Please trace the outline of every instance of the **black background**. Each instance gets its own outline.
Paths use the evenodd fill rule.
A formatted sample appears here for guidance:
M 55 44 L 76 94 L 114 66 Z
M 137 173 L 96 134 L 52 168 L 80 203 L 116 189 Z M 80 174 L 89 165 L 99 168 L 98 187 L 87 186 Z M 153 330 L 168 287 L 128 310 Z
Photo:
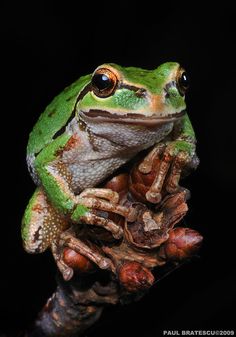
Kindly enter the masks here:
M 124 307 L 110 308 L 96 326 L 88 333 L 87 337 L 131 335 L 136 336 L 159 336 L 164 329 L 233 329 L 235 325 L 234 317 L 235 285 L 234 267 L 235 253 L 235 185 L 236 175 L 235 146 L 236 83 L 235 26 L 236 14 L 232 5 L 225 2 L 207 7 L 207 2 L 171 2 L 111 3 L 77 2 L 77 6 L 67 1 L 62 5 L 57 2 L 33 2 L 29 3 L 8 1 L 1 10 L 1 125 L 1 206 L 0 257 L 0 330 L 11 336 L 29 324 L 55 287 L 55 266 L 50 253 L 32 256 L 25 253 L 21 245 L 20 224 L 22 213 L 35 187 L 26 169 L 25 150 L 29 132 L 44 108 L 59 91 L 83 74 L 91 73 L 100 63 L 113 62 L 127 66 L 131 65 L 151 69 L 166 61 L 179 61 L 191 75 L 191 88 L 187 96 L 188 111 L 196 132 L 198 141 L 198 152 L 201 162 L 199 169 L 185 181 L 184 185 L 192 190 L 189 215 L 185 218 L 187 225 L 200 231 L 205 239 L 199 259 L 181 268 L 158 283 L 141 302 Z

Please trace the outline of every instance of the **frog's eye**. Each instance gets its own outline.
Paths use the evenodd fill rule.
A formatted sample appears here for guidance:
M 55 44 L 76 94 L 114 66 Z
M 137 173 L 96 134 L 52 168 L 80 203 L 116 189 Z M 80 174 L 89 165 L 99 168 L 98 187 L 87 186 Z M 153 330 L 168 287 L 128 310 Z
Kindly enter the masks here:
M 179 91 L 181 95 L 184 95 L 189 87 L 189 78 L 185 70 L 181 69 L 177 75 L 177 84 Z
M 104 98 L 110 96 L 114 91 L 117 85 L 118 80 L 117 79 L 116 75 L 110 70 L 106 68 L 99 68 L 101 69 L 97 69 L 93 75 L 92 80 L 92 89 L 94 93 L 96 96 Z

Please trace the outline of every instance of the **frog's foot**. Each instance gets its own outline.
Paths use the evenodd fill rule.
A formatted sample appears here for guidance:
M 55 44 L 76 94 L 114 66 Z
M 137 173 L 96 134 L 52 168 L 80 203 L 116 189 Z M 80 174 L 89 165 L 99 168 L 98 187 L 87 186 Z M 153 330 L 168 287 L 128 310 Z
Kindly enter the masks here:
M 67 247 L 82 255 L 87 258 L 91 261 L 95 263 L 99 268 L 104 269 L 111 269 L 112 267 L 112 263 L 110 259 L 105 257 L 101 254 L 100 254 L 98 250 L 90 247 L 82 241 L 74 236 L 74 235 L 68 232 L 65 232 L 61 234 L 60 239 L 62 240 L 64 248 L 65 247 Z
M 80 217 L 80 222 L 84 224 L 93 225 L 102 227 L 111 232 L 113 236 L 115 239 L 119 239 L 122 238 L 123 234 L 123 229 L 118 225 L 116 223 L 109 219 L 98 216 L 95 214 L 91 212 L 87 212 L 86 215 Z
M 158 145 L 156 150 L 154 147 L 150 156 L 149 154 L 149 160 L 152 160 L 161 154 L 161 155 L 162 157 L 159 169 L 157 174 L 149 190 L 146 194 L 147 200 L 152 203 L 159 203 L 161 200 L 161 193 L 164 182 L 166 191 L 170 193 L 176 193 L 179 189 L 179 182 L 181 175 L 182 171 L 186 166 L 191 165 L 191 162 L 194 155 L 195 147 L 194 143 L 193 145 L 181 140 L 179 141 L 170 142 L 164 149 L 163 146 Z M 142 166 L 138 168 L 142 170 Z
M 61 255 L 61 245 L 56 241 L 51 244 L 51 249 L 53 256 L 58 268 L 62 275 L 65 281 L 69 281 L 73 276 L 74 272 L 72 268 L 67 265 L 64 261 Z
M 159 143 L 161 144 L 157 144 L 148 154 L 139 165 L 139 167 L 138 168 L 141 173 L 146 174 L 150 173 L 153 167 L 153 163 L 156 158 L 158 158 L 163 151 L 166 145 L 163 143 Z
M 97 210 L 114 213 L 118 214 L 124 217 L 129 221 L 133 221 L 136 217 L 136 212 L 135 208 L 122 206 L 118 204 L 119 198 L 119 194 L 109 189 L 97 188 L 85 189 L 79 196 L 78 199 L 78 204 L 83 206 L 87 208 L 87 212 L 83 214 L 79 214 L 79 218 L 78 220 L 76 208 L 72 216 L 72 220 L 75 221 L 79 220 L 80 222 L 92 225 L 100 226 L 111 232 L 114 238 L 119 239 L 123 236 L 123 229 L 109 218 L 105 218 L 101 216 L 94 214 L 92 210 L 96 209 Z

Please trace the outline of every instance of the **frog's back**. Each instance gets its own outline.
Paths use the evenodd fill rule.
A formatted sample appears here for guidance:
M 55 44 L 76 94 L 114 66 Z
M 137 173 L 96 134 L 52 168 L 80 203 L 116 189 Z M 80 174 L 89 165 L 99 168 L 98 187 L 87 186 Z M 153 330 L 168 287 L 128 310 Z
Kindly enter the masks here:
M 89 82 L 91 75 L 87 75 L 80 78 L 69 86 L 64 89 L 64 91 L 54 98 L 52 102 L 48 105 L 43 113 L 42 113 L 30 134 L 27 149 L 27 156 L 35 155 L 41 151 L 45 146 L 51 142 L 56 133 L 64 127 L 67 123 L 70 118 L 75 106 L 78 99 L 79 94 L 83 88 Z

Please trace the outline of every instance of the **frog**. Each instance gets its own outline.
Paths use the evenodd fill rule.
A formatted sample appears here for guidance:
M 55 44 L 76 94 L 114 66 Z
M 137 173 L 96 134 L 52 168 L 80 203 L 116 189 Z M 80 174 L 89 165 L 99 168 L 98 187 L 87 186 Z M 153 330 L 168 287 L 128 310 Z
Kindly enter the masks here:
M 136 67 L 125 67 L 112 63 L 106 63 L 99 66 L 92 73 L 82 76 L 56 96 L 43 112 L 30 133 L 27 148 L 27 164 L 31 177 L 37 186 L 24 212 L 22 223 L 22 237 L 24 249 L 29 253 L 41 253 L 50 248 L 64 279 L 70 279 L 74 271 L 62 260 L 59 246 L 65 232 L 72 224 L 91 226 L 99 226 L 110 232 L 116 241 L 122 239 L 123 229 L 113 221 L 105 217 L 102 212 L 111 212 L 124 217 L 129 221 L 135 221 L 135 209 L 119 204 L 119 193 L 100 186 L 103 181 L 143 151 L 149 151 L 139 167 L 141 172 L 149 172 L 153 158 L 164 149 L 162 165 L 146 197 L 153 204 L 161 201 L 161 189 L 169 171 L 167 187 L 171 191 L 178 189 L 180 176 L 185 167 L 190 167 L 196 157 L 196 137 L 186 109 L 185 95 L 189 85 L 187 72 L 176 62 L 165 62 L 153 70 L 144 69 Z M 109 269 L 111 260 L 78 238 L 71 243 L 64 238 L 64 243 L 89 259 L 101 269 Z

